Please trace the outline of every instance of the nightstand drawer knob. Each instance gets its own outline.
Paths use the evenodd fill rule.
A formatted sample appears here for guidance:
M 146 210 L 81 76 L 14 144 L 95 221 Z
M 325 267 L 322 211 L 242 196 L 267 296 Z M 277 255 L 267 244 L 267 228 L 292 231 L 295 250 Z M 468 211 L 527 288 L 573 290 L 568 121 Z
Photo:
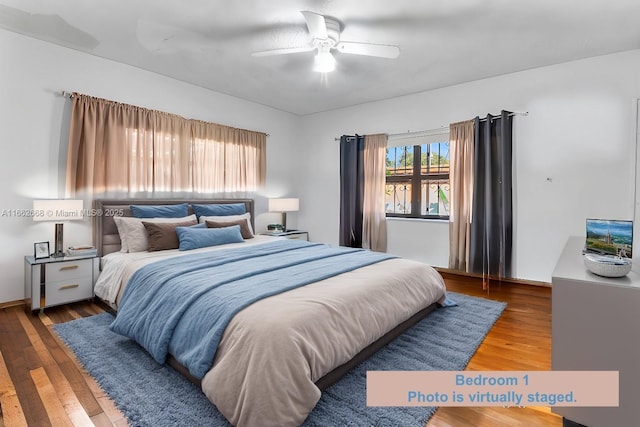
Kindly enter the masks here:
M 81 285 L 77 284 L 68 284 L 70 285 L 65 285 L 60 287 L 59 290 L 64 290 L 77 288 Z
M 60 267 L 59 271 L 72 270 L 77 269 L 80 267 L 77 265 L 70 265 L 66 266 Z

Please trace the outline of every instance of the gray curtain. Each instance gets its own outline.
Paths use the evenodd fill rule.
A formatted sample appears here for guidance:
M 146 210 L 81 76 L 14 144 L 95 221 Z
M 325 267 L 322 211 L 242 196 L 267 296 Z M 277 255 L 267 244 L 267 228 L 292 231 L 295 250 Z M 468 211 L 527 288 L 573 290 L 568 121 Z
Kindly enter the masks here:
M 472 219 L 470 238 L 470 271 L 496 277 L 511 277 L 512 245 L 512 118 L 509 112 L 503 110 L 500 116 L 487 115 L 486 119 L 475 118 L 475 164 Z
M 344 246 L 362 248 L 364 180 L 364 137 L 343 135 L 340 140 L 340 216 L 339 245 Z

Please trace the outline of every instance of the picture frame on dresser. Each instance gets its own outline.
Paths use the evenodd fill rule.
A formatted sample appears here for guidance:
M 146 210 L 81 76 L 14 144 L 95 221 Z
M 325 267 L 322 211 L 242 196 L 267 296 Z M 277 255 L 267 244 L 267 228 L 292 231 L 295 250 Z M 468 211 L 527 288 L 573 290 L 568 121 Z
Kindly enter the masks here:
M 50 257 L 50 253 L 49 242 L 47 241 L 45 242 L 38 242 L 34 243 L 34 259 L 41 259 L 48 258 Z

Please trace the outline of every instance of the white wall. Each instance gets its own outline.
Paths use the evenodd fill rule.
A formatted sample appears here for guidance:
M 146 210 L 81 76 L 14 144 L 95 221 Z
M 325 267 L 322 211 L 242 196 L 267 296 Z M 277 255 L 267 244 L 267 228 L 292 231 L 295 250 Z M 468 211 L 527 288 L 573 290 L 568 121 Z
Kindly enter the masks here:
M 294 148 L 299 118 L 294 115 L 188 84 L 142 70 L 12 33 L 0 29 L 0 51 L 3 55 L 0 71 L 0 129 L 2 140 L 2 155 L 0 159 L 0 269 L 2 276 L 0 283 L 0 303 L 24 299 L 23 280 L 23 255 L 33 254 L 33 242 L 53 240 L 54 224 L 45 222 L 34 223 L 30 218 L 11 217 L 10 209 L 31 209 L 33 198 L 54 198 L 64 196 L 58 190 L 63 184 L 59 178 L 59 160 L 66 155 L 64 151 L 64 128 L 70 100 L 60 97 L 61 90 L 72 91 L 222 124 L 270 133 L 267 143 L 267 187 L 262 196 L 283 196 L 295 193 L 290 183 L 295 182 L 290 155 Z M 65 227 L 65 246 L 91 242 L 90 219 L 78 223 L 70 221 Z M 265 214 L 267 206 L 265 197 L 256 197 L 257 229 L 264 229 L 266 223 L 273 221 L 272 214 Z M 292 216 L 291 225 L 295 225 L 295 216 Z
M 0 125 L 4 155 L 0 160 L 0 267 L 4 273 L 0 286 L 0 303 L 23 298 L 23 256 L 32 253 L 34 241 L 53 240 L 53 223 L 35 223 L 29 218 L 16 218 L 7 213 L 12 209 L 29 209 L 34 198 L 60 197 L 59 160 L 65 153 L 60 151 L 67 101 L 59 95 L 63 89 L 238 127 L 268 132 L 267 190 L 256 199 L 258 229 L 279 219 L 267 213 L 265 196 L 300 196 L 300 213 L 288 215 L 290 226 L 309 230 L 312 240 L 338 243 L 339 152 L 334 137 L 344 134 L 393 133 L 430 129 L 504 109 L 529 112 L 529 116 L 514 118 L 515 200 L 515 274 L 518 278 L 549 281 L 555 261 L 568 235 L 583 235 L 585 217 L 632 218 L 634 205 L 635 141 L 635 98 L 639 98 L 640 50 L 541 68 L 364 105 L 300 117 L 181 82 L 149 72 L 0 30 L 2 62 L 0 69 Z M 448 258 L 447 223 L 394 220 L 389 223 L 389 252 L 446 267 Z M 65 246 L 91 241 L 90 220 L 65 226 Z
M 529 111 L 528 117 L 514 117 L 514 274 L 517 278 L 550 282 L 552 270 L 568 236 L 584 235 L 585 217 L 632 219 L 634 214 L 635 150 L 635 99 L 639 97 L 640 51 L 631 51 L 531 70 L 368 104 L 306 116 L 302 121 L 302 132 L 308 137 L 303 198 L 306 208 L 299 213 L 300 227 L 310 230 L 311 238 L 337 244 L 339 220 L 339 150 L 334 138 L 343 134 L 397 133 L 431 129 L 505 109 L 520 112 Z M 389 252 L 446 267 L 448 260 L 448 233 L 445 224 L 425 221 L 406 221 L 390 220 L 389 225 Z

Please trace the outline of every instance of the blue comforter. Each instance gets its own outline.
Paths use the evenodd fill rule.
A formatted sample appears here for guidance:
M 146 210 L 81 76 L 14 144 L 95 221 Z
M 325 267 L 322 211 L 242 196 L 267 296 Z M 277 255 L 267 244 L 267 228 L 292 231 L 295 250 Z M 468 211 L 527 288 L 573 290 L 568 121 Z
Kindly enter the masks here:
M 113 331 L 134 339 L 149 352 L 157 362 L 164 363 L 169 352 L 198 379 L 202 378 L 212 365 L 219 342 L 228 323 L 236 313 L 258 300 L 390 258 L 393 256 L 352 248 L 336 247 L 296 240 L 282 240 L 258 245 L 180 256 L 146 265 L 134 273 L 126 287 L 116 318 L 110 327 Z

